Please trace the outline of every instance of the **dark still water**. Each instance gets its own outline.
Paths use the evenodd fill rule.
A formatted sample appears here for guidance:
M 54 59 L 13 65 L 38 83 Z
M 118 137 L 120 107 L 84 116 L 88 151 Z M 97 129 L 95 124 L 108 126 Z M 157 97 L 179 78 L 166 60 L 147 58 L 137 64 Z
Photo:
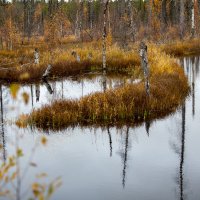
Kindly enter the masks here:
M 45 132 L 31 128 L 21 129 L 17 128 L 12 122 L 19 114 L 28 113 L 33 109 L 58 98 L 78 98 L 91 92 L 103 90 L 101 84 L 101 77 L 92 80 L 76 81 L 66 80 L 62 82 L 50 83 L 54 93 L 50 94 L 45 85 L 40 85 L 40 99 L 36 102 L 36 85 L 21 87 L 15 100 L 12 99 L 9 88 L 5 86 L 1 86 L 2 95 L 1 116 L 1 131 L 0 140 L 2 149 L 0 149 L 1 163 L 14 154 L 17 147 L 22 148 L 24 156 L 20 160 L 20 174 L 18 182 L 14 182 L 15 187 L 10 184 L 3 186 L 13 192 L 15 198 L 18 187 L 21 199 L 28 199 L 33 196 L 31 190 L 31 185 L 36 182 L 46 186 L 53 180 L 58 177 L 62 179 L 62 184 L 54 193 L 51 199 L 58 200 L 134 200 L 173 200 L 177 199 L 184 200 L 200 200 L 200 175 L 199 171 L 200 167 L 200 160 L 199 156 L 200 148 L 200 125 L 199 121 L 200 117 L 200 78 L 199 74 L 200 62 L 199 57 L 194 58 L 186 58 L 180 61 L 184 66 L 184 69 L 191 85 L 191 95 L 176 113 L 161 120 L 154 121 L 147 130 L 145 124 L 137 128 L 124 127 L 120 129 L 108 127 L 104 129 L 98 128 L 81 128 L 79 127 L 58 132 Z M 112 79 L 107 82 L 109 88 L 122 85 L 129 81 L 125 80 Z M 30 96 L 29 101 L 26 106 L 21 95 L 25 92 Z M 42 145 L 40 141 L 44 135 L 47 140 L 47 144 Z M 48 175 L 38 177 L 37 175 L 44 172 Z M 0 199 L 9 199 L 9 197 L 0 196 Z

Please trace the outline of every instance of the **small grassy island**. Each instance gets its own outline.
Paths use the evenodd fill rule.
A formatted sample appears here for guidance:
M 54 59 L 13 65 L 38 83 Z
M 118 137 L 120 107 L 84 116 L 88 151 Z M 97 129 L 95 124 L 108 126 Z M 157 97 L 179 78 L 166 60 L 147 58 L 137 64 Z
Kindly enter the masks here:
M 162 117 L 176 110 L 179 105 L 183 102 L 185 98 L 189 93 L 189 88 L 187 80 L 181 67 L 177 63 L 175 59 L 165 53 L 159 48 L 152 44 L 148 44 L 148 56 L 150 68 L 150 96 L 147 97 L 143 81 L 136 84 L 128 84 L 122 88 L 107 90 L 104 92 L 97 92 L 76 100 L 72 100 L 68 99 L 55 101 L 52 105 L 47 105 L 38 110 L 33 111 L 26 119 L 27 122 L 40 128 L 45 128 L 58 129 L 78 125 L 115 125 L 126 124 L 128 123 L 134 125 L 145 120 L 150 120 Z M 108 55 L 108 63 L 109 69 L 116 66 L 116 70 L 130 70 L 132 67 L 132 73 L 136 73 L 138 76 L 142 76 L 142 70 L 140 66 L 136 65 L 131 65 L 131 63 L 139 64 L 139 57 L 138 53 L 133 51 L 126 54 L 124 51 L 116 50 L 112 50 L 107 54 L 115 52 L 116 57 L 120 57 L 120 63 L 117 65 L 112 65 L 110 63 L 114 62 L 114 56 L 112 56 L 110 61 Z M 17 122 L 19 126 L 22 123 L 20 118 Z

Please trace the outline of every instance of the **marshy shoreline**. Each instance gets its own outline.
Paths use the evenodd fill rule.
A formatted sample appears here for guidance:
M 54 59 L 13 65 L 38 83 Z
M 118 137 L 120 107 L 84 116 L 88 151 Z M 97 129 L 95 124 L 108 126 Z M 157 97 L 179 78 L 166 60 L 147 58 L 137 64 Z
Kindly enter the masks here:
M 38 128 L 58 130 L 72 126 L 82 125 L 85 126 L 89 125 L 96 126 L 106 126 L 113 125 L 120 126 L 124 124 L 130 124 L 132 126 L 145 121 L 151 121 L 155 119 L 163 117 L 172 113 L 181 105 L 189 94 L 190 90 L 187 79 L 181 67 L 179 66 L 174 58 L 164 53 L 153 45 L 149 45 L 148 51 L 149 53 L 148 57 L 150 66 L 150 96 L 148 97 L 145 90 L 143 81 L 136 84 L 128 84 L 122 88 L 112 89 L 107 90 L 104 92 L 97 92 L 83 97 L 79 99 L 73 100 L 68 99 L 64 100 L 57 100 L 50 105 L 46 105 L 39 109 L 34 111 L 28 116 L 20 118 L 16 123 L 20 126 L 24 126 L 25 123 Z
M 36 83 L 40 81 L 46 69 L 48 64 L 51 59 L 52 71 L 49 79 L 63 78 L 71 76 L 79 75 L 83 75 L 87 71 L 93 71 L 93 72 L 102 70 L 102 52 L 98 42 L 96 43 L 92 43 L 78 44 L 70 45 L 65 47 L 59 48 L 53 50 L 53 57 L 52 52 L 49 52 L 47 47 L 42 44 L 28 45 L 30 46 L 19 47 L 16 51 L 0 50 L 0 57 L 1 60 L 0 65 L 0 81 L 3 83 L 10 83 L 29 84 Z M 107 49 L 107 70 L 115 72 L 132 73 L 133 69 L 136 73 L 140 65 L 140 59 L 138 51 L 139 47 L 138 43 L 133 44 L 129 44 L 128 50 L 121 49 L 115 45 L 109 46 Z M 193 40 L 178 41 L 155 45 L 152 43 L 148 43 L 148 46 L 155 46 L 158 50 L 163 52 L 174 57 L 179 57 L 196 55 L 200 53 L 200 39 L 191 39 Z M 41 48 L 40 63 L 39 65 L 34 64 L 34 48 L 38 47 L 39 51 Z M 77 61 L 75 57 L 72 54 L 73 51 L 77 53 L 80 57 L 80 61 Z

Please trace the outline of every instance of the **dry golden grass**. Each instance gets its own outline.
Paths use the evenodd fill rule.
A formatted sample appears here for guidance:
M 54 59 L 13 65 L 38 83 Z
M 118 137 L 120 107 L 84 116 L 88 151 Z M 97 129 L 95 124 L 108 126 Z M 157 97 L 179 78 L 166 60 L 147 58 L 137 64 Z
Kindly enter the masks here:
M 72 46 L 68 50 L 65 46 L 61 49 L 54 49 L 52 57 L 51 53 L 45 50 L 45 51 L 40 52 L 40 66 L 33 65 L 33 56 L 34 52 L 33 49 L 19 50 L 14 55 L 12 51 L 8 52 L 0 51 L 0 57 L 6 58 L 10 58 L 10 62 L 14 62 L 14 64 L 10 65 L 3 66 L 4 69 L 2 69 L 0 64 L 0 79 L 9 82 L 31 82 L 40 80 L 49 62 L 53 65 L 51 77 L 61 77 L 80 74 L 84 71 L 86 71 L 98 68 L 101 69 L 102 67 L 102 53 L 101 49 L 97 46 L 95 48 L 95 44 L 98 45 L 99 44 L 93 42 L 82 47 L 81 43 L 80 47 Z M 133 50 L 127 52 L 120 50 L 117 46 L 113 46 L 108 48 L 107 55 L 107 66 L 108 70 L 123 71 L 128 70 L 132 66 L 139 65 L 140 62 L 138 52 Z M 80 57 L 81 61 L 78 63 L 72 54 L 72 51 L 76 51 Z M 87 57 L 92 54 L 91 58 Z M 8 59 L 6 63 L 9 63 Z
M 8 82 L 32 82 L 39 81 L 46 68 L 48 63 L 51 63 L 53 66 L 52 73 L 52 77 L 63 77 L 71 75 L 75 75 L 80 74 L 85 71 L 92 70 L 97 68 L 102 69 L 102 58 L 101 41 L 95 41 L 88 43 L 68 43 L 67 41 L 63 41 L 63 44 L 58 48 L 52 49 L 53 55 L 52 57 L 51 54 L 48 50 L 48 47 L 41 38 L 38 42 L 34 42 L 20 46 L 14 51 L 0 50 L 0 80 Z M 138 53 L 138 44 L 134 44 L 134 46 L 130 46 L 130 50 L 126 51 L 122 50 L 118 47 L 116 45 L 108 46 L 107 51 L 107 62 L 108 70 L 123 71 L 128 71 L 135 66 L 140 65 L 140 59 Z M 178 41 L 158 46 L 157 47 L 168 54 L 176 56 L 183 56 L 200 53 L 200 39 L 191 39 L 193 40 Z M 36 46 L 40 52 L 40 65 L 36 67 L 33 63 L 34 59 L 34 50 Z M 77 62 L 75 58 L 71 55 L 72 51 L 76 51 L 80 57 L 81 62 Z M 92 55 L 92 57 L 88 59 L 88 55 Z
M 95 125 L 100 124 L 102 125 L 124 123 L 130 123 L 134 124 L 138 121 L 142 121 L 148 118 L 150 120 L 173 112 L 181 103 L 187 95 L 189 91 L 187 80 L 181 67 L 169 56 L 157 49 L 154 45 L 149 44 L 150 79 L 150 97 L 148 98 L 145 91 L 143 82 L 136 84 L 129 84 L 122 88 L 107 90 L 105 93 L 99 92 L 86 96 L 78 100 L 62 100 L 54 102 L 52 105 L 47 105 L 38 110 L 32 112 L 30 116 L 25 120 L 29 123 L 33 124 L 38 127 L 43 128 L 60 129 L 69 126 L 78 125 Z M 121 54 L 116 51 L 117 58 Z M 129 57 L 119 57 L 125 59 L 129 60 Z
M 162 45 L 161 46 L 162 51 L 166 52 L 168 54 L 176 56 L 182 56 L 195 55 L 200 54 L 200 39 L 191 39 L 187 40 L 181 41 L 180 40 L 169 43 Z

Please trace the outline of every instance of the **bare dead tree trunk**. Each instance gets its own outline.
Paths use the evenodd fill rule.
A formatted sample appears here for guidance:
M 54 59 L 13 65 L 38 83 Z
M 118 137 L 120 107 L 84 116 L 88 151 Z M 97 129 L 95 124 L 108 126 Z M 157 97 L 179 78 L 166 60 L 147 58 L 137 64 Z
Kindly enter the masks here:
M 128 9 L 129 13 L 128 11 L 129 15 L 129 20 L 130 20 L 129 24 L 131 31 L 131 41 L 134 42 L 135 42 L 135 26 L 133 18 L 133 10 L 132 5 L 130 0 L 128 0 Z
M 200 13 L 198 7 L 199 7 L 199 3 L 198 0 L 194 0 L 194 14 L 195 20 L 194 18 L 195 28 L 195 37 L 198 33 L 199 35 L 199 15 Z
M 12 51 L 13 49 L 13 45 L 12 38 L 10 38 L 7 45 L 9 46 L 7 46 L 8 50 Z
M 171 0 L 170 3 L 170 17 L 171 23 L 173 26 L 176 22 L 176 18 L 175 15 L 176 17 L 175 11 L 176 9 L 175 4 L 175 0 Z
M 79 13 L 80 17 L 79 18 L 79 23 L 80 37 L 80 38 L 83 43 L 83 19 L 84 5 L 84 1 L 82 0 L 80 0 L 80 4 Z
M 111 24 L 110 11 L 110 6 L 108 6 L 108 32 L 111 33 Z
M 192 0 L 191 5 L 191 10 L 192 14 L 191 19 L 191 37 L 194 37 L 195 33 L 195 17 L 194 4 L 194 0 Z
M 103 28 L 103 34 L 102 39 L 103 37 L 102 52 L 102 56 L 103 66 L 103 70 L 106 70 L 106 40 L 107 34 L 106 30 L 107 18 L 106 16 L 109 2 L 109 0 L 104 0 L 104 5 L 103 20 L 104 21 Z
M 167 3 L 166 5 L 166 0 L 162 0 L 162 7 L 161 11 L 162 13 L 161 17 L 163 18 L 161 18 L 162 24 L 162 30 L 164 33 L 167 23 L 167 9 L 166 11 L 167 7 L 166 9 Z
M 79 0 L 78 2 L 77 0 L 77 10 L 76 14 L 75 29 L 75 36 L 79 41 L 80 39 L 83 40 L 82 30 L 82 26 L 83 10 L 83 5 L 84 7 L 83 2 L 84 4 L 83 0 Z
M 34 19 L 35 7 L 34 9 L 35 5 L 35 4 L 34 0 L 31 0 L 29 4 L 28 5 L 28 39 L 29 41 L 32 35 L 33 27 Z
M 37 48 L 35 48 L 34 57 L 34 64 L 38 65 L 39 63 L 39 53 Z
M 148 61 L 147 52 L 147 47 L 145 43 L 143 42 L 142 41 L 140 45 L 140 49 L 141 65 L 142 67 L 144 72 L 145 82 L 145 88 L 147 96 L 151 95 L 150 94 L 150 90 L 149 77 Z
M 88 0 L 88 27 L 89 29 L 93 29 L 93 16 L 94 12 L 93 7 L 93 1 L 92 0 Z
M 78 39 L 80 39 L 80 33 L 79 20 L 79 10 L 77 10 L 76 16 L 75 29 L 75 37 Z
M 3 37 L 1 37 L 0 40 L 0 49 L 3 50 L 4 49 L 3 42 Z
M 41 3 L 42 3 L 42 7 L 40 19 L 40 34 L 43 35 L 44 35 L 44 10 L 45 0 L 42 0 Z
M 24 17 L 23 15 L 24 18 L 23 31 L 24 32 L 23 35 L 22 45 L 24 41 L 26 36 L 27 30 L 27 1 L 25 0 L 23 0 L 23 10 L 24 14 L 23 12 Z
M 148 7 L 148 23 L 149 29 L 151 27 L 152 15 L 153 1 L 154 0 L 149 0 Z
M 48 2 L 48 15 L 51 16 L 52 16 L 53 12 L 53 2 L 54 1 L 50 0 Z
M 181 0 L 180 3 L 180 38 L 183 39 L 184 35 L 184 31 L 185 25 L 184 27 L 185 17 L 185 0 Z

